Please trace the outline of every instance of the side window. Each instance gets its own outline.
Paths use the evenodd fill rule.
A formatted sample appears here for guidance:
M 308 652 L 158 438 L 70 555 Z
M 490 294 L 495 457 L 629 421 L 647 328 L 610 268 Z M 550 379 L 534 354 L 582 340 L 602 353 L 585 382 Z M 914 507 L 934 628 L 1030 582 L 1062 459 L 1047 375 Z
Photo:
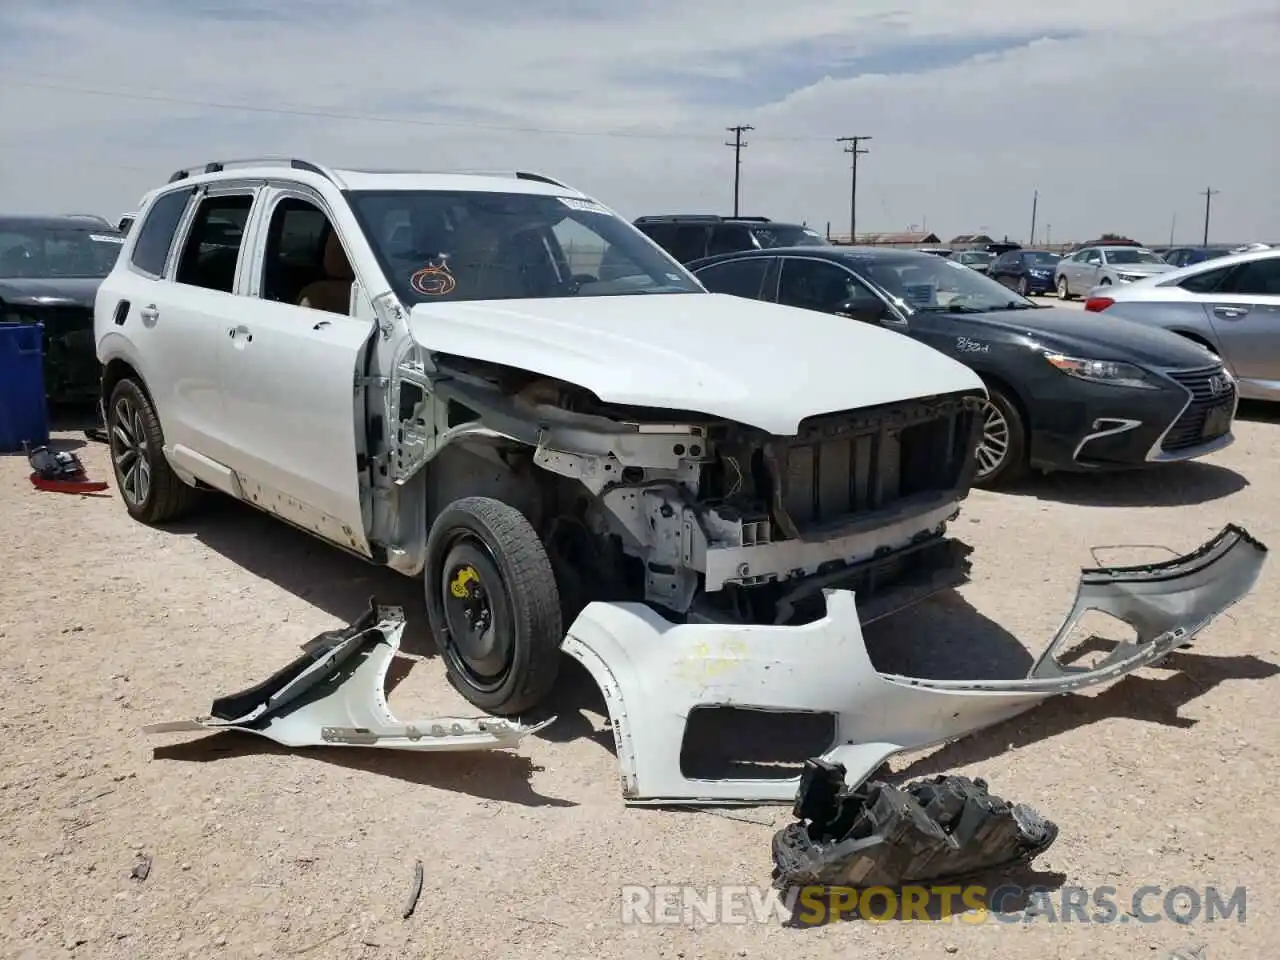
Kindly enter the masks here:
M 175 282 L 228 293 L 233 292 L 236 267 L 243 240 L 243 232 L 254 197 L 248 193 L 206 197 L 201 201 L 191 225 L 176 272 Z
M 161 276 L 179 223 L 186 209 L 192 191 L 188 188 L 168 193 L 156 198 L 138 230 L 138 234 L 131 256 L 131 263 L 141 271 L 156 277 Z
M 299 197 L 285 197 L 274 206 L 268 227 L 259 296 L 264 299 L 293 304 L 299 303 L 304 289 L 310 284 L 329 279 L 325 266 L 325 247 L 329 231 L 329 223 L 325 213 L 312 203 Z
M 759 299 L 762 285 L 770 258 L 759 256 L 723 263 L 713 264 L 698 271 L 697 277 L 710 292 L 728 294 L 753 299 Z
M 718 225 L 713 228 L 707 253 L 710 257 L 719 254 L 752 249 L 756 247 L 749 230 L 745 227 L 734 225 Z
M 707 255 L 707 228 L 702 225 L 678 225 L 675 230 L 670 247 L 667 248 L 674 258 L 684 263 L 701 258 Z
M 1181 288 L 1191 292 L 1205 294 L 1217 291 L 1221 283 L 1231 272 L 1233 268 L 1228 267 L 1204 271 L 1189 276 L 1180 281 L 1177 285 Z
M 1273 257 L 1254 261 L 1238 266 L 1217 292 L 1241 295 L 1268 296 L 1280 296 L 1280 257 Z
M 843 268 L 830 262 L 792 258 L 784 258 L 778 295 L 778 302 L 785 305 L 826 312 L 832 311 L 849 299 L 870 299 L 878 302 L 878 298 Z
M 1094 249 L 1089 249 L 1084 252 L 1083 259 L 1086 264 L 1100 264 L 1104 261 L 1101 251 Z
M 636 227 L 651 240 L 670 253 L 676 242 L 676 229 L 674 225 L 662 223 L 663 224 L 644 224 Z

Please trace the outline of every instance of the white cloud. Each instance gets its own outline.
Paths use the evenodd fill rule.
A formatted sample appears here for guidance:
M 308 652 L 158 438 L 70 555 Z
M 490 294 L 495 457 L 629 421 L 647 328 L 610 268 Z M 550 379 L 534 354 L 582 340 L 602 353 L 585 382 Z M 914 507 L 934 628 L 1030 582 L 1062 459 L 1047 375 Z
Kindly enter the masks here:
M 1040 5 L 1010 0 L 844 0 L 700 0 L 695 4 L 664 0 L 481 0 L 470 5 L 384 0 L 48 0 L 0 15 L 0 211 L 98 211 L 114 217 L 178 166 L 226 156 L 289 153 L 339 164 L 406 167 L 527 167 L 562 177 L 627 213 L 729 211 L 733 164 L 725 126 L 752 123 L 742 160 L 745 211 L 847 230 L 849 171 L 837 135 L 872 134 L 859 169 L 859 229 L 894 230 L 923 221 L 943 237 L 979 229 L 1026 239 L 1032 190 L 1040 190 L 1039 233 L 1066 240 L 1115 229 L 1154 243 L 1165 241 L 1175 213 L 1181 240 L 1199 239 L 1204 207 L 1196 191 L 1216 187 L 1212 233 L 1217 239 L 1280 239 L 1280 207 L 1275 186 L 1280 78 L 1271 61 L 1280 33 L 1275 0 L 1084 2 Z M 291 109 L 330 117 L 219 108 L 215 104 Z M 532 133 L 528 129 L 647 134 L 628 137 Z M 357 121 L 332 115 L 374 116 L 407 123 Z

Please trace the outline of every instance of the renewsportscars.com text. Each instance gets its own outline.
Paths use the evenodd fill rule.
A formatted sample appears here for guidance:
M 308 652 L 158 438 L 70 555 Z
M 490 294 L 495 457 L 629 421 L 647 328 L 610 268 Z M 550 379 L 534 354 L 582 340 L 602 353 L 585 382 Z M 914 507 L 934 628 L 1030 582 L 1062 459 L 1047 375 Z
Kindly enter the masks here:
M 727 924 L 772 923 L 820 925 L 840 920 L 861 919 L 876 922 L 928 922 L 951 921 L 974 925 L 992 922 L 1011 924 L 1036 922 L 1101 924 L 1128 923 L 1247 921 L 1247 889 L 1235 888 L 1145 885 L 1125 895 L 1113 887 L 1064 886 L 1055 890 L 1017 886 L 950 885 L 860 888 L 807 886 L 785 890 L 749 885 L 684 886 L 680 885 L 630 886 L 621 888 L 621 921 L 625 924 Z

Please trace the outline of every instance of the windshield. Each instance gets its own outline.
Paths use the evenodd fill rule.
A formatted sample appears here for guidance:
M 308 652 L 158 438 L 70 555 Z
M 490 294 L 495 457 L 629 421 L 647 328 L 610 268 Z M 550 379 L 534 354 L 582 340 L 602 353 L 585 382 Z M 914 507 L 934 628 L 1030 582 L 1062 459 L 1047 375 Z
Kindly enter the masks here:
M 800 226 L 770 225 L 766 227 L 753 227 L 752 232 L 762 249 L 777 247 L 812 246 L 831 246 L 823 236 L 813 229 Z
M 1152 251 L 1135 248 L 1106 250 L 1105 256 L 1108 263 L 1117 264 L 1165 264 L 1166 262 Z
M 109 228 L 22 226 L 0 223 L 0 278 L 52 279 L 57 278 L 105 278 L 114 265 L 124 241 L 123 235 Z
M 1027 299 L 1015 294 L 1002 284 L 956 261 L 918 253 L 902 253 L 849 257 L 849 264 L 860 274 L 879 286 L 909 312 L 958 312 L 971 313 L 1010 309 L 1034 309 L 1036 305 Z
M 686 270 L 631 225 L 592 201 L 569 197 L 478 191 L 356 191 L 349 193 L 352 206 L 395 293 L 406 303 L 651 294 L 705 293 L 704 289 Z
M 1057 263 L 1061 258 L 1059 255 L 1044 251 L 1033 251 L 1025 254 L 1025 260 L 1028 265 L 1052 265 Z

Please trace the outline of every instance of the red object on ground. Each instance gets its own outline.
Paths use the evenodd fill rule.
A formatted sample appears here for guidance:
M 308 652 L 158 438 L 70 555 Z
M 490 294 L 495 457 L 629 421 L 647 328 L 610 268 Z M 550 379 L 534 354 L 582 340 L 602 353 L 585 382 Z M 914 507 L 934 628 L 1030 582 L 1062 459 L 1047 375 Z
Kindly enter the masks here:
M 1089 297 L 1084 305 L 1084 310 L 1088 312 L 1102 312 L 1115 303 L 1112 298 L 1100 296 L 1098 297 Z
M 104 481 L 90 481 L 86 479 L 46 479 L 33 472 L 30 476 L 31 483 L 38 489 L 54 492 L 75 493 L 89 493 L 102 491 L 108 489 L 108 483 Z

